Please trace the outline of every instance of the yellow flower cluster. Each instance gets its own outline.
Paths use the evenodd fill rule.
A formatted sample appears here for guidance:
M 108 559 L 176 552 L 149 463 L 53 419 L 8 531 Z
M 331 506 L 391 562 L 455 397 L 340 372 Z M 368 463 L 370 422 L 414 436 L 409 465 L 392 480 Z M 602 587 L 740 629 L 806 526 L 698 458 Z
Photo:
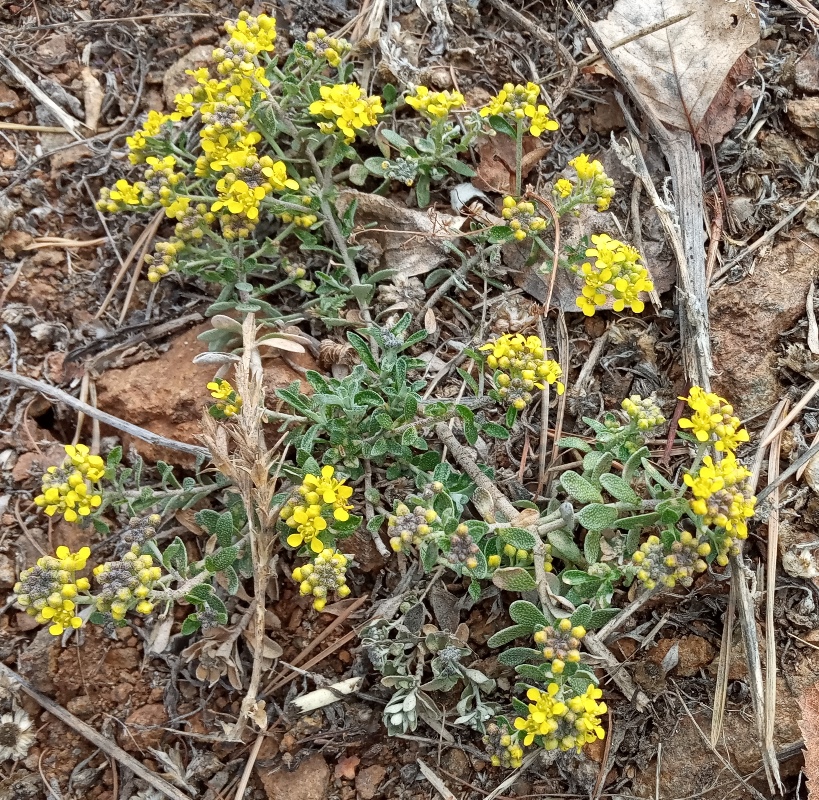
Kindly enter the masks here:
M 515 769 L 521 766 L 523 755 L 523 750 L 516 738 L 512 735 L 508 729 L 503 729 L 493 722 L 486 725 L 486 733 L 482 739 L 487 753 L 490 757 L 490 763 L 494 766 L 509 769 Z
M 594 262 L 585 262 L 580 269 L 585 281 L 581 296 L 577 298 L 576 302 L 586 316 L 593 316 L 597 308 L 605 304 L 610 294 L 614 300 L 613 309 L 619 312 L 628 307 L 636 313 L 642 312 L 645 305 L 638 295 L 653 289 L 653 285 L 644 266 L 638 263 L 641 257 L 637 250 L 612 238 L 606 234 L 592 236 L 592 242 L 595 246 L 586 250 L 586 257 L 594 257 Z
M 36 565 L 21 572 L 20 579 L 13 587 L 16 603 L 41 624 L 50 623 L 49 631 L 53 636 L 61 635 L 66 628 L 80 628 L 83 620 L 75 614 L 76 605 L 73 601 L 79 593 L 89 590 L 90 584 L 87 578 L 77 577 L 76 573 L 85 569 L 87 560 L 91 552 L 87 546 L 72 554 L 68 547 L 60 546 L 55 550 L 55 556 L 44 556 L 37 560 Z
M 451 91 L 430 92 L 429 88 L 423 85 L 418 85 L 413 93 L 406 96 L 406 103 L 427 119 L 438 120 L 446 118 L 453 109 L 462 108 L 465 102 L 463 95 L 458 91 Z
M 599 718 L 607 711 L 606 704 L 598 701 L 602 696 L 602 691 L 591 684 L 582 695 L 575 695 L 563 701 L 556 699 L 561 690 L 557 683 L 549 683 L 546 693 L 531 687 L 527 692 L 527 698 L 532 702 L 528 705 L 529 713 L 525 718 L 517 717 L 514 722 L 514 728 L 524 733 L 524 745 L 528 746 L 538 737 L 543 748 L 547 750 L 562 750 L 581 749 L 583 745 L 606 737 Z
M 699 443 L 713 443 L 716 450 L 720 452 L 734 452 L 741 443 L 749 442 L 749 435 L 733 412 L 733 407 L 723 398 L 713 393 L 707 392 L 695 385 L 690 391 L 688 396 L 680 399 L 685 401 L 693 412 L 689 418 L 680 418 L 679 427 L 694 434 Z
M 497 116 L 509 117 L 515 123 L 522 123 L 526 125 L 525 129 L 533 136 L 538 137 L 545 131 L 556 131 L 559 127 L 558 123 L 549 117 L 549 107 L 543 104 L 538 104 L 540 93 L 540 87 L 530 81 L 526 86 L 521 85 L 505 84 L 500 92 L 485 106 L 479 110 L 480 117 Z
M 332 67 L 338 67 L 344 55 L 352 49 L 350 44 L 346 39 L 330 37 L 324 29 L 319 28 L 314 32 L 308 32 L 305 48 L 319 58 L 324 58 Z
M 191 116 L 179 110 L 169 115 L 153 110 L 149 111 L 142 129 L 136 132 L 131 136 L 125 137 L 129 150 L 129 159 L 132 164 L 140 164 L 146 161 L 146 152 L 150 147 L 149 139 L 159 137 L 167 123 L 180 120 L 185 116 Z
M 651 535 L 632 556 L 632 561 L 638 568 L 636 578 L 649 590 L 654 589 L 659 583 L 668 588 L 673 588 L 678 583 L 688 588 L 692 583 L 694 575 L 703 572 L 707 569 L 707 563 L 703 559 L 711 553 L 711 545 L 707 542 L 701 541 L 688 531 L 682 531 L 679 540 L 673 543 L 667 552 L 658 536 Z
M 567 163 L 575 169 L 580 182 L 576 184 L 565 178 L 558 179 L 553 188 L 553 194 L 563 200 L 577 191 L 577 198 L 582 202 L 595 202 L 598 212 L 607 210 L 615 193 L 613 181 L 605 174 L 602 164 L 596 160 L 590 160 L 587 155 L 581 154 Z
M 319 122 L 318 126 L 321 131 L 327 134 L 339 132 L 344 136 L 347 143 L 351 143 L 355 140 L 356 134 L 366 128 L 377 124 L 379 114 L 384 112 L 381 98 L 377 96 L 365 96 L 357 83 L 334 85 L 324 85 L 320 87 L 321 99 L 313 102 L 309 107 L 310 114 L 324 118 L 328 122 Z
M 495 554 L 488 557 L 487 561 L 490 568 L 497 568 L 501 566 L 502 560 L 502 555 L 505 555 L 513 566 L 529 567 L 533 565 L 534 561 L 533 552 L 518 548 L 511 544 L 507 544 L 503 547 L 502 554 Z M 554 568 L 551 544 L 547 542 L 543 542 L 544 558 L 544 572 L 552 572 Z
M 314 553 L 320 553 L 326 548 L 320 538 L 320 533 L 328 528 L 328 522 L 324 515 L 331 515 L 335 520 L 344 521 L 349 519 L 349 512 L 353 505 L 348 502 L 353 492 L 352 487 L 346 485 L 344 479 L 339 480 L 334 477 L 334 467 L 324 465 L 319 476 L 307 474 L 298 490 L 299 497 L 293 497 L 282 508 L 280 515 L 288 527 L 296 529 L 287 538 L 288 545 L 295 548 L 308 543 Z
M 514 237 L 519 241 L 524 240 L 528 234 L 536 234 L 546 228 L 546 220 L 536 213 L 535 204 L 522 200 L 516 200 L 510 196 L 506 196 L 503 200 L 502 216 L 514 233 Z
M 241 410 L 242 404 L 242 398 L 235 391 L 230 383 L 227 380 L 220 379 L 207 383 L 207 388 L 211 391 L 211 395 L 216 401 L 215 408 L 227 417 L 235 416 Z
M 550 667 L 553 674 L 558 675 L 563 673 L 566 663 L 578 663 L 581 657 L 579 649 L 582 638 L 587 634 L 584 626 L 573 626 L 569 619 L 562 619 L 556 627 L 547 626 L 534 633 L 534 642 L 541 647 L 544 658 L 551 663 Z
M 428 536 L 433 532 L 433 526 L 441 522 L 438 514 L 431 508 L 426 508 L 422 505 L 418 505 L 411 511 L 405 503 L 399 503 L 395 508 L 395 515 L 388 517 L 388 527 L 394 534 L 390 539 L 390 545 L 394 552 L 405 552 L 413 545 L 417 546 Z
M 688 473 L 683 476 L 685 484 L 690 488 L 694 499 L 689 501 L 690 509 L 696 514 L 702 517 L 705 525 L 713 525 L 741 539 L 747 538 L 748 533 L 746 521 L 754 516 L 756 499 L 752 491 L 749 479 L 752 473 L 738 461 L 732 452 L 727 452 L 719 463 L 715 463 L 710 456 L 704 456 L 702 464 L 695 475 Z
M 638 430 L 645 431 L 663 425 L 666 421 L 654 397 L 643 398 L 636 394 L 622 400 L 621 406 L 631 420 L 636 423 Z
M 150 614 L 155 606 L 148 598 L 155 583 L 161 576 L 161 568 L 154 565 L 152 556 L 131 551 L 125 554 L 121 561 L 106 562 L 94 568 L 93 573 L 102 590 L 96 600 L 97 611 L 110 612 L 114 620 L 122 620 L 133 606 L 140 614 Z
M 91 455 L 86 445 L 65 445 L 66 457 L 61 465 L 48 467 L 42 478 L 41 494 L 34 498 L 34 503 L 50 517 L 60 512 L 67 522 L 77 522 L 79 518 L 88 516 L 102 501 L 102 497 L 95 489 L 94 484 L 98 483 L 104 475 L 105 467 L 103 460 L 98 455 Z
M 300 595 L 306 596 L 310 595 L 314 596 L 313 607 L 320 612 L 325 607 L 328 595 L 332 592 L 336 593 L 339 598 L 347 597 L 350 593 L 350 589 L 346 582 L 346 572 L 348 560 L 342 553 L 330 548 L 324 548 L 315 558 L 312 563 L 306 564 L 293 570 L 292 577 L 299 585 Z
M 257 56 L 263 53 L 273 53 L 275 49 L 276 29 L 276 19 L 264 14 L 254 17 L 246 11 L 241 11 L 236 21 L 227 21 L 224 26 L 225 31 L 230 35 L 230 39 L 224 46 L 213 51 L 213 59 L 217 64 L 217 71 L 220 75 L 231 76 L 236 73 L 240 75 L 255 75 L 258 68 Z
M 556 386 L 557 394 L 562 394 L 565 388 L 563 383 L 558 380 L 562 374 L 561 366 L 555 361 L 545 358 L 546 349 L 538 336 L 524 337 L 521 333 L 516 334 L 505 334 L 499 338 L 480 347 L 482 351 L 492 351 L 487 357 L 487 365 L 492 369 L 497 370 L 495 380 L 500 396 L 511 405 L 521 411 L 531 401 L 533 388 L 543 389 L 545 383 Z

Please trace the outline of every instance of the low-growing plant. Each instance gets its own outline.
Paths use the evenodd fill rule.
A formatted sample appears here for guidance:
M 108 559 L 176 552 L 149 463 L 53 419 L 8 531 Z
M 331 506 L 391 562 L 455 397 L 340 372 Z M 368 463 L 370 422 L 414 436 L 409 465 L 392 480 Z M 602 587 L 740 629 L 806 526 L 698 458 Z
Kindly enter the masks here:
M 495 682 L 471 664 L 468 630 L 445 632 L 426 625 L 422 602 L 406 603 L 365 627 L 361 644 L 392 694 L 383 716 L 389 733 L 405 733 L 441 716 L 432 693 L 460 689 L 456 723 L 480 731 L 493 765 L 518 767 L 528 746 L 572 752 L 604 736 L 605 703 L 583 641 L 617 614 L 615 594 L 635 582 L 651 593 L 682 587 L 737 552 L 755 508 L 749 473 L 734 453 L 749 438 L 727 401 L 696 386 L 684 399 L 689 411 L 675 432 L 691 459 L 673 475 L 654 458 L 645 441 L 667 423 L 655 398 L 630 397 L 602 419 L 582 418 L 591 435 L 565 437 L 558 443 L 583 465 L 562 470 L 545 496 L 513 505 L 472 448 L 517 436 L 522 418 L 564 391 L 564 373 L 541 337 L 514 332 L 468 343 L 456 372 L 463 386 L 456 400 L 431 397 L 418 349 L 428 334 L 411 330 L 412 314 L 377 325 L 369 312 L 376 285 L 393 277 L 390 272 L 361 273 L 361 246 L 355 243 L 357 202 L 339 203 L 345 181 L 384 192 L 394 180 L 413 187 L 415 203 L 425 207 L 444 179 L 473 174 L 465 159 L 478 136 L 509 136 L 515 144 L 515 193 L 500 200 L 498 214 L 473 218 L 459 240 L 444 239 L 461 266 L 493 260 L 506 247 L 527 247 L 530 260 L 575 270 L 584 282 L 576 305 L 587 316 L 611 300 L 615 310 L 643 311 L 641 294 L 654 288 L 636 250 L 601 233 L 579 254 L 554 254 L 546 237 L 556 220 L 586 204 L 605 211 L 615 192 L 600 163 L 583 154 L 570 161 L 571 176 L 556 180 L 549 200 L 522 187 L 523 138 L 558 129 L 535 84 L 507 85 L 481 109 L 466 110 L 462 95 L 416 86 L 403 96 L 391 85 L 370 97 L 354 81 L 350 45 L 319 30 L 294 46 L 283 62 L 275 54 L 275 20 L 243 13 L 225 28 L 230 40 L 214 51 L 212 67 L 191 71 L 195 88 L 177 95 L 173 114 L 150 113 L 142 129 L 128 139 L 131 163 L 145 168 L 141 179 L 103 190 L 98 206 L 104 211 L 164 209 L 176 229 L 147 259 L 153 283 L 174 270 L 222 285 L 208 312 L 215 326 L 205 337 L 220 368 L 212 383 L 206 436 L 219 472 L 178 478 L 160 461 L 158 484 L 145 487 L 142 461 L 124 467 L 118 447 L 104 460 L 82 445 L 66 446 L 66 460 L 45 470 L 36 504 L 45 514 L 106 533 L 119 527 L 115 556 L 84 575 L 92 550 L 61 547 L 22 572 L 13 592 L 17 603 L 57 636 L 88 621 L 114 627 L 128 624 L 129 615 L 169 615 L 177 602 L 189 607 L 180 632 L 187 635 L 228 623 L 228 601 L 252 576 L 263 626 L 264 592 L 258 579 L 270 562 L 257 537 L 272 535 L 296 586 L 317 612 L 350 595 L 355 556 L 344 551 L 346 539 L 363 528 L 388 557 L 384 536 L 399 563 L 417 559 L 419 574 L 447 574 L 465 587 L 465 603 L 475 604 L 502 590 L 513 623 L 487 642 L 519 677 L 512 697 L 502 697 Z M 306 370 L 307 393 L 298 381 L 266 398 L 261 384 L 259 345 L 300 350 L 299 335 L 280 328 L 305 317 L 281 312 L 271 300 L 296 291 L 303 314 L 354 328 L 345 335 L 358 361 L 342 378 Z M 193 518 L 208 538 L 196 559 L 178 536 L 167 542 L 162 529 L 171 512 L 205 502 Z M 322 270 L 300 266 L 299 253 L 323 254 L 329 266 Z M 367 156 L 361 142 L 372 133 L 383 155 Z M 264 426 L 282 437 L 273 451 L 264 444 Z M 419 115 L 404 136 L 404 104 Z M 225 376 L 234 367 L 236 388 Z

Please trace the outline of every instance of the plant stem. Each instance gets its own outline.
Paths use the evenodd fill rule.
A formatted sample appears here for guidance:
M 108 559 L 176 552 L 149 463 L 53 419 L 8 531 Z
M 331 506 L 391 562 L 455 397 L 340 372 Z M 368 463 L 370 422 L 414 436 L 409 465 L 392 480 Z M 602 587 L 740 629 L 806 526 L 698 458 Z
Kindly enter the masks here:
M 515 143 L 515 197 L 520 199 L 522 186 L 522 168 L 523 146 L 523 121 L 518 119 L 517 123 Z

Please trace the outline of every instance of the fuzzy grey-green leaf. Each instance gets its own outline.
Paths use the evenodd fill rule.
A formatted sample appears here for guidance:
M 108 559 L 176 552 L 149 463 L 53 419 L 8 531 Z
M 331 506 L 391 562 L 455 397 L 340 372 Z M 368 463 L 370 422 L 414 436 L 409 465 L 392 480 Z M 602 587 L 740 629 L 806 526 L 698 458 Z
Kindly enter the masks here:
M 581 503 L 602 503 L 603 499 L 599 490 L 588 481 L 580 475 L 572 470 L 568 470 L 560 476 L 560 483 L 566 492 Z

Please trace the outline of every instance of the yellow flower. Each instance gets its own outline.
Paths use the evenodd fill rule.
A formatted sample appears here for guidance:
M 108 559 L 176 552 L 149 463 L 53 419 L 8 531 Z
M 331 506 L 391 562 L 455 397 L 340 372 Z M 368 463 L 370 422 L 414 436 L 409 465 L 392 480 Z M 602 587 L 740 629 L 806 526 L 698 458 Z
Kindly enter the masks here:
M 298 190 L 299 186 L 298 182 L 294 179 L 288 178 L 285 164 L 281 161 L 274 162 L 266 156 L 259 160 L 262 165 L 262 172 L 268 179 L 270 184 L 275 191 L 284 191 L 285 189 Z
M 216 400 L 215 406 L 228 417 L 234 416 L 239 412 L 242 407 L 242 398 L 233 388 L 229 382 L 223 379 L 207 383 L 207 387 L 211 392 L 212 397 Z
M 518 717 L 514 721 L 515 730 L 526 731 L 523 742 L 524 746 L 529 746 L 534 740 L 535 736 L 547 736 L 557 730 L 559 718 L 567 713 L 567 706 L 563 703 L 554 699 L 560 690 L 557 683 L 549 683 L 546 693 L 531 687 L 527 692 L 527 698 L 533 702 L 528 705 L 529 713 L 525 718 Z
M 523 122 L 527 131 L 532 135 L 537 137 L 547 130 L 553 131 L 559 128 L 559 124 L 548 116 L 549 110 L 548 106 L 538 103 L 541 90 L 537 84 L 530 82 L 525 85 L 506 83 L 502 90 L 485 106 L 478 111 L 481 117 L 500 115 L 506 117 L 513 123 Z
M 300 492 L 311 503 L 321 502 L 335 506 L 333 513 L 336 520 L 345 521 L 349 519 L 349 510 L 353 506 L 346 501 L 354 494 L 352 487 L 345 485 L 343 480 L 334 479 L 334 469 L 331 465 L 322 466 L 321 477 L 310 474 L 305 475 Z
M 603 174 L 604 171 L 601 163 L 596 160 L 590 160 L 586 154 L 581 154 L 567 163 L 576 170 L 579 180 L 584 181 L 592 180 L 598 175 Z
M 111 199 L 127 205 L 141 205 L 141 188 L 138 184 L 132 185 L 125 179 L 121 179 L 115 182 L 115 188 L 110 191 L 110 197 Z
M 502 216 L 509 226 L 513 229 L 515 238 L 520 242 L 528 235 L 534 235 L 546 228 L 546 220 L 536 213 L 535 205 L 533 203 L 507 196 L 503 201 Z
M 70 599 L 63 600 L 60 608 L 54 608 L 48 605 L 39 612 L 44 621 L 50 621 L 49 633 L 55 636 L 59 636 L 64 632 L 66 628 L 76 629 L 82 626 L 82 619 L 74 614 L 75 605 Z
M 754 516 L 756 499 L 753 495 L 749 480 L 751 472 L 738 461 L 733 453 L 727 452 L 722 460 L 716 465 L 710 456 L 705 456 L 696 476 L 689 473 L 683 476 L 685 484 L 690 488 L 694 499 L 689 501 L 690 508 L 696 514 L 703 517 L 704 525 L 713 525 L 735 535 L 741 539 L 747 538 L 747 527 L 746 520 Z
M 424 116 L 430 119 L 442 119 L 448 116 L 451 110 L 462 107 L 465 101 L 463 95 L 457 91 L 430 92 L 428 87 L 419 84 L 413 93 L 405 97 L 407 104 Z
M 309 544 L 313 552 L 319 553 L 325 548 L 319 537 L 320 532 L 327 529 L 327 522 L 321 515 L 322 507 L 318 504 L 305 505 L 300 505 L 295 507 L 292 514 L 286 521 L 289 526 L 295 527 L 296 531 L 287 537 L 287 543 L 292 547 L 298 547 L 305 543 Z
M 574 188 L 573 184 L 568 180 L 564 178 L 560 178 L 554 185 L 554 192 L 562 198 L 568 197 L 572 192 Z
M 251 187 L 243 180 L 236 179 L 232 172 L 217 182 L 216 187 L 219 197 L 211 206 L 211 211 L 216 212 L 225 208 L 232 214 L 243 214 L 250 220 L 258 219 L 260 202 L 266 195 L 265 189 L 261 186 Z
M 532 136 L 539 137 L 545 131 L 554 131 L 559 129 L 559 124 L 548 116 L 549 110 L 548 106 L 541 104 L 535 105 L 529 104 L 524 107 L 524 114 L 530 119 L 528 131 Z
M 320 86 L 321 100 L 314 101 L 308 109 L 311 114 L 332 121 L 328 123 L 318 123 L 322 132 L 331 133 L 338 129 L 344 136 L 348 143 L 354 140 L 357 132 L 377 124 L 377 116 L 383 112 L 381 97 L 376 96 L 366 97 L 359 86 L 355 83 Z

